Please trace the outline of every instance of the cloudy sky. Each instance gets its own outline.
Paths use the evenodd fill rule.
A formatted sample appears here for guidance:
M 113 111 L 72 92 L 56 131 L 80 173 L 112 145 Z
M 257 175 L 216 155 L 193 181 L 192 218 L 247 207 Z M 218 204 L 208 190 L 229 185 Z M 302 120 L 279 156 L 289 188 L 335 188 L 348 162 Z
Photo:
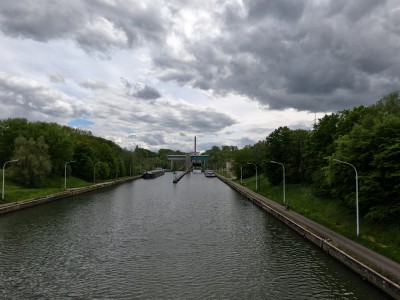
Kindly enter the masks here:
M 31 121 L 54 122 L 91 131 L 95 135 L 112 140 L 129 150 L 137 145 L 155 151 L 162 148 L 190 151 L 197 135 L 198 150 L 205 150 L 214 145 L 235 145 L 242 147 L 264 139 L 273 130 L 281 126 L 293 128 L 311 128 L 315 117 L 322 117 L 326 113 L 374 103 L 385 94 L 399 89 L 400 63 L 400 1 L 394 0 L 159 0 L 1 0 L 0 5 L 0 118 L 24 117 Z

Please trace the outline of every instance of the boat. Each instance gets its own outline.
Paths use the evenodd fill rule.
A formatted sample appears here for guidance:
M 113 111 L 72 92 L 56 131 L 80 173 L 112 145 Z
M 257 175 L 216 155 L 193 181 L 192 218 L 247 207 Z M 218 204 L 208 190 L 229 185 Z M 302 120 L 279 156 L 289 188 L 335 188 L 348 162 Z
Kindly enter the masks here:
M 197 168 L 197 167 L 193 169 L 192 172 L 194 174 L 201 174 L 202 173 L 202 169 L 201 168 Z
M 151 179 L 159 177 L 163 175 L 164 175 L 165 171 L 162 169 L 154 169 L 156 170 L 146 171 L 144 172 L 142 176 L 143 179 Z
M 205 172 L 204 173 L 206 177 L 216 177 L 215 172 L 214 174 L 213 170 L 205 170 Z

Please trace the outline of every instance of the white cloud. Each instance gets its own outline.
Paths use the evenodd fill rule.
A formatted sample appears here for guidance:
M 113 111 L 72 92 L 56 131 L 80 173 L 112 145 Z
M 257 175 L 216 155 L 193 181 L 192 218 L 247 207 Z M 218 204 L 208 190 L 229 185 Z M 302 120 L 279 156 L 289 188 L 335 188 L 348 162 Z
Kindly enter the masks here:
M 49 115 L 57 119 L 61 117 L 69 117 L 78 116 L 84 114 L 88 114 L 90 110 L 82 105 L 80 100 L 68 96 L 59 92 L 55 91 L 48 87 L 42 85 L 32 79 L 11 75 L 4 72 L 0 72 L 0 96 L 5 111 L 10 108 L 15 108 L 17 107 L 25 111 L 25 115 L 36 114 Z
M 87 79 L 87 80 L 80 82 L 79 85 L 84 88 L 90 89 L 92 90 L 107 89 L 107 84 L 103 82 L 90 79 Z
M 239 145 L 264 139 L 267 134 L 279 126 L 302 128 L 313 125 L 314 112 L 328 112 L 373 103 L 382 96 L 398 88 L 400 69 L 400 23 L 398 15 L 400 4 L 394 0 L 319 1 L 315 0 L 231 0 L 227 1 L 203 0 L 186 1 L 178 0 L 131 1 L 117 0 L 75 1 L 22 0 L 0 2 L 0 42 L 2 46 L 0 82 L 0 99 L 2 106 L 2 117 L 26 117 L 32 120 L 42 120 L 67 124 L 76 120 L 87 120 L 87 128 L 97 135 L 112 139 L 125 147 L 180 148 L 188 150 L 192 149 L 192 136 L 196 134 L 204 145 L 229 143 Z

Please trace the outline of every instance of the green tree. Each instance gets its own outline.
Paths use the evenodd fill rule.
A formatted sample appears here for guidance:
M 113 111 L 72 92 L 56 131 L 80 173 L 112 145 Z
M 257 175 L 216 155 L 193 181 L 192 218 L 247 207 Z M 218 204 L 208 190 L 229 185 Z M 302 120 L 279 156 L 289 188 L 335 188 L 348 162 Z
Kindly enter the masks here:
M 75 150 L 74 161 L 75 159 L 74 168 L 74 174 L 83 179 L 90 181 L 93 179 L 94 165 L 96 159 L 93 150 L 91 146 L 85 143 L 80 143 L 76 146 Z
M 357 169 L 359 177 L 360 193 L 359 201 L 361 214 L 372 219 L 382 221 L 394 221 L 400 219 L 400 119 L 400 115 L 390 115 L 384 114 L 375 118 L 372 126 L 355 125 L 350 133 L 339 138 L 337 142 L 337 149 L 333 157 L 352 163 Z M 332 194 L 335 198 L 344 200 L 344 205 L 353 206 L 355 201 L 354 180 L 354 171 L 349 168 L 345 168 L 332 163 L 327 172 Z
M 288 150 L 289 154 L 288 161 L 287 174 L 288 182 L 297 183 L 304 182 L 306 179 L 306 168 L 305 163 L 306 145 L 309 138 L 310 132 L 306 130 L 297 129 L 290 132 L 290 142 L 288 146 Z
M 207 163 L 210 169 L 212 166 L 212 169 L 214 165 L 224 163 L 224 158 L 221 149 L 217 146 L 213 146 L 211 149 L 207 150 L 202 154 L 207 155 L 209 155 L 209 159 Z
M 39 137 L 36 142 L 32 137 L 28 141 L 25 137 L 21 136 L 14 141 L 15 149 L 13 155 L 13 159 L 19 159 L 12 167 L 12 175 L 16 181 L 28 186 L 34 186 L 40 183 L 41 179 L 51 171 L 51 162 L 50 157 L 48 154 L 48 146 L 45 142 L 43 137 Z
M 289 161 L 290 153 L 288 146 L 290 145 L 291 141 L 291 130 L 286 126 L 284 127 L 280 127 L 272 132 L 266 139 L 266 164 L 265 172 L 267 176 L 270 183 L 275 185 L 280 183 L 282 180 L 282 170 L 280 166 L 275 164 L 269 163 L 269 161 L 276 161 L 281 163 L 287 166 Z
M 253 153 L 253 147 L 249 145 L 248 145 L 243 148 L 235 152 L 233 158 L 233 169 L 238 179 L 240 176 L 241 172 L 240 168 L 242 167 L 242 174 L 243 178 L 247 178 L 247 177 L 255 175 L 255 172 L 254 167 L 250 168 L 247 164 L 247 162 L 252 162 L 255 156 Z
M 334 143 L 336 137 L 337 125 L 339 121 L 339 114 L 332 114 L 323 116 L 314 127 L 309 136 L 305 151 L 306 178 L 310 181 L 312 180 L 319 184 L 324 181 L 324 175 L 319 171 L 327 165 L 326 157 L 330 156 L 335 150 L 336 145 Z
M 270 161 L 276 161 L 282 163 L 285 167 L 286 182 L 297 183 L 302 182 L 305 177 L 305 149 L 309 136 L 309 132 L 301 129 L 292 130 L 287 127 L 280 127 L 269 135 L 266 140 L 266 154 L 265 171 L 269 180 L 273 184 L 279 184 L 282 180 L 282 169 L 279 165 L 270 163 Z
M 28 137 L 29 135 L 29 124 L 27 120 L 23 118 L 11 118 L 4 120 L 0 120 L 0 161 L 7 161 L 11 159 L 12 154 L 14 150 L 14 142 L 17 137 L 21 136 Z
M 51 123 L 38 122 L 33 124 L 31 126 L 37 133 L 31 137 L 36 138 L 39 136 L 43 136 L 46 142 L 49 147 L 48 152 L 51 158 L 52 164 L 52 174 L 63 174 L 64 170 L 64 166 L 66 162 L 71 160 L 73 156 L 74 152 L 74 142 L 70 136 L 68 129 L 57 124 Z

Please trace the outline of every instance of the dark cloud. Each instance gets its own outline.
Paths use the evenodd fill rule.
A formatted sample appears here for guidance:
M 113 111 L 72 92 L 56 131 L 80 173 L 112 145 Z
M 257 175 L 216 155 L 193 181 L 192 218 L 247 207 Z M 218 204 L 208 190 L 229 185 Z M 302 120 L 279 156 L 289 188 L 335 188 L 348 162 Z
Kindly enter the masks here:
M 139 83 L 132 83 L 125 79 L 126 78 L 121 78 L 121 80 L 124 85 L 125 92 L 127 95 L 146 100 L 153 100 L 157 99 L 161 97 L 161 95 L 156 89 L 145 84 Z
M 84 25 L 84 17 L 85 5 L 79 1 L 70 1 L 66 2 L 61 0 L 52 1 L 40 0 L 35 1 L 23 0 L 17 2 L 16 1 L 0 1 L 0 26 L 1 30 L 8 35 L 12 36 L 28 38 L 39 41 L 46 41 L 54 39 L 58 39 L 71 36 L 70 34 Z
M 286 0 L 273 0 L 265 1 L 249 0 L 243 1 L 248 9 L 248 18 L 251 19 L 257 19 L 255 20 L 263 19 L 268 16 L 271 16 L 280 19 L 290 21 L 290 22 L 295 21 L 301 17 L 303 13 L 305 7 L 306 1 Z
M 44 42 L 62 39 L 72 40 L 81 48 L 88 53 L 110 58 L 114 50 L 141 47 L 150 47 L 155 73 L 159 79 L 210 91 L 222 95 L 230 93 L 241 95 L 258 102 L 262 107 L 274 109 L 292 108 L 320 112 L 342 110 L 356 105 L 373 103 L 383 95 L 399 88 L 400 60 L 400 3 L 396 0 L 329 0 L 325 1 L 307 0 L 252 0 L 220 2 L 207 1 L 209 17 L 194 23 L 191 31 L 184 26 L 185 12 L 198 16 L 197 11 L 203 8 L 201 1 L 167 1 L 161 0 L 128 2 L 121 0 L 108 1 L 92 0 L 72 1 L 20 0 L 18 1 L 0 1 L 0 30 L 9 37 L 26 38 Z M 143 84 L 125 82 L 127 95 L 146 100 L 155 100 L 161 98 L 160 92 L 154 87 Z M 200 127 L 210 122 L 196 119 L 191 126 Z M 179 42 L 171 46 L 167 39 L 174 36 Z M 217 122 L 216 128 L 223 126 Z
M 186 120 L 186 124 L 190 129 L 195 130 L 199 130 L 206 133 L 216 132 L 224 128 L 232 125 L 236 123 L 232 118 L 227 115 L 221 113 L 207 110 L 209 111 L 205 111 L 195 112 L 189 115 L 191 117 Z
M 385 94 L 398 89 L 400 66 L 400 23 L 391 11 L 399 11 L 400 5 L 395 1 L 358 1 L 273 1 L 251 0 L 243 2 L 242 10 L 228 5 L 225 11 L 215 13 L 215 19 L 224 20 L 219 24 L 222 34 L 197 40 L 184 39 L 185 50 L 195 58 L 184 63 L 166 49 L 154 55 L 154 63 L 158 68 L 161 80 L 173 80 L 184 85 L 189 85 L 221 94 L 234 93 L 248 97 L 268 108 L 277 109 L 294 108 L 298 110 L 319 111 L 323 112 L 341 110 L 363 104 L 371 104 Z
M 168 109 L 164 111 L 159 121 L 164 128 L 172 128 L 183 129 L 187 132 L 196 133 L 208 133 L 206 134 L 217 132 L 238 122 L 224 113 L 215 111 L 210 109 L 202 109 L 197 107 L 185 105 L 181 103 L 162 102 L 157 105 L 164 107 L 168 107 Z M 162 111 L 160 108 L 158 111 Z
M 149 100 L 150 99 L 157 99 L 161 97 L 161 94 L 154 88 L 147 85 L 143 85 L 145 86 L 138 88 L 136 92 L 132 95 L 138 98 Z
M 156 146 L 160 145 L 167 144 L 167 142 L 166 138 L 163 134 L 159 133 L 156 133 L 152 134 L 148 134 L 145 136 L 141 137 L 141 140 L 145 143 L 151 146 Z
M 365 17 L 371 17 L 371 14 L 375 14 L 377 13 L 382 14 L 382 10 L 387 2 L 387 0 L 359 0 L 357 1 L 346 1 L 341 3 L 345 4 L 344 12 L 350 22 L 353 21 L 357 21 Z
M 0 1 L 0 30 L 10 36 L 26 38 L 44 42 L 57 39 L 69 38 L 75 40 L 79 47 L 90 53 L 98 53 L 104 57 L 109 57 L 109 52 L 114 48 L 126 48 L 141 45 L 147 42 L 156 42 L 162 40 L 168 24 L 162 14 L 163 3 L 157 0 L 144 4 L 139 1 L 127 3 L 123 0 L 107 1 L 86 0 L 78 1 L 70 1 L 56 0 L 52 1 L 44 0 L 31 1 L 26 0 L 17 1 Z

